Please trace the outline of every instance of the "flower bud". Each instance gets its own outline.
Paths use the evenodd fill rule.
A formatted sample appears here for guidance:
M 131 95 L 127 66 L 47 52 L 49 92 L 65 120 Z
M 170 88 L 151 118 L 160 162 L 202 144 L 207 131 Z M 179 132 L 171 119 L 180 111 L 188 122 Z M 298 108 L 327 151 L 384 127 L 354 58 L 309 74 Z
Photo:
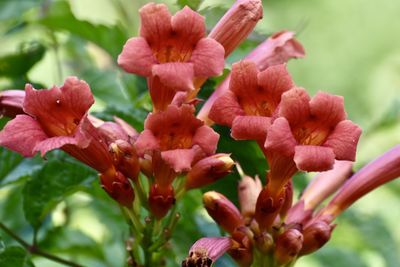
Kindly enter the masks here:
M 263 188 L 259 195 L 257 199 L 255 217 L 256 220 L 261 230 L 269 229 L 271 228 L 275 220 L 279 214 L 279 212 L 284 202 L 284 191 L 277 196 L 273 196 L 267 188 Z
M 157 184 L 153 184 L 151 187 L 149 195 L 149 206 L 152 213 L 157 219 L 160 219 L 164 217 L 175 202 L 174 191 L 172 186 L 170 185 L 166 187 L 161 187 L 161 186 Z
M 280 211 L 280 216 L 281 218 L 285 218 L 287 214 L 289 209 L 292 207 L 293 199 L 293 187 L 292 180 L 291 180 L 285 185 L 284 190 L 285 197 L 283 205 Z
M 141 172 L 145 174 L 148 177 L 152 177 L 153 175 L 153 171 L 152 162 L 151 158 L 147 157 L 146 158 L 147 155 L 144 156 L 146 157 L 143 158 L 139 158 L 139 163 Z
M 239 211 L 232 202 L 223 195 L 214 191 L 208 191 L 203 196 L 203 202 L 206 209 L 208 213 L 217 223 L 220 226 L 226 231 L 232 234 L 236 228 L 244 224 L 243 219 Z
M 215 154 L 215 155 L 205 158 L 197 162 L 190 171 L 187 175 L 186 182 L 186 190 L 202 187 L 212 183 L 226 175 L 230 172 L 235 162 L 230 158 L 229 154 Z
M 299 230 L 295 229 L 288 229 L 282 234 L 277 238 L 276 243 L 274 255 L 277 261 L 280 265 L 284 265 L 290 262 L 296 258 L 302 247 L 303 241 L 303 235 Z
M 219 42 L 224 47 L 225 51 L 225 58 L 243 41 L 244 41 L 254 28 L 256 24 L 263 16 L 262 3 L 260 0 L 238 0 L 227 12 L 220 20 L 212 30 L 208 37 L 212 38 Z
M 131 208 L 134 200 L 134 192 L 132 187 L 127 178 L 120 172 L 115 172 L 112 174 L 108 173 L 104 173 L 100 174 L 100 178 L 103 189 L 114 199 L 120 204 L 127 207 Z
M 189 255 L 182 263 L 181 267 L 211 267 L 212 264 L 228 250 L 230 249 L 232 242 L 230 238 L 224 237 L 210 237 L 206 238 L 202 238 L 195 242 L 190 249 Z
M 24 112 L 22 107 L 25 96 L 25 91 L 19 90 L 5 90 L 0 92 L 0 116 L 14 117 L 18 114 L 23 114 Z
M 270 234 L 264 231 L 258 235 L 254 236 L 254 238 L 257 248 L 263 253 L 268 253 L 271 249 L 274 243 L 273 238 Z
M 137 155 L 134 146 L 126 141 L 122 140 L 117 140 L 110 144 L 110 150 L 115 165 L 117 169 L 130 179 L 135 180 L 138 178 L 140 167 Z
M 237 248 L 233 248 L 228 252 L 231 257 L 237 262 L 240 267 L 250 267 L 253 262 L 253 253 L 251 249 L 249 248 L 239 247 Z
M 319 249 L 320 248 L 329 241 L 332 231 L 334 227 L 331 226 L 327 223 L 323 221 L 318 221 L 306 227 L 303 232 L 304 239 L 303 246 L 300 252 L 301 255 L 304 255 L 309 254 Z
M 240 202 L 241 212 L 244 218 L 250 218 L 254 216 L 257 199 L 262 189 L 262 184 L 259 178 L 257 177 L 254 179 L 248 176 L 243 175 L 243 176 L 239 183 L 238 188 L 239 204 Z

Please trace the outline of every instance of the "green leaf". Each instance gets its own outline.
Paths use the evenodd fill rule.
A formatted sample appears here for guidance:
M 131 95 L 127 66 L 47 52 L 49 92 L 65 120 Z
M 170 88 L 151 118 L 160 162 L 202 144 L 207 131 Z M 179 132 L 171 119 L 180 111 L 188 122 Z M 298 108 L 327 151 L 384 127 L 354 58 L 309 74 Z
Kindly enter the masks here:
M 59 1 L 52 3 L 46 16 L 39 20 L 38 22 L 52 30 L 61 31 L 66 31 L 96 44 L 107 52 L 115 59 L 116 59 L 128 37 L 126 33 L 123 31 L 121 26 L 117 25 L 116 26 L 94 25 L 87 21 L 79 20 L 74 16 L 68 3 L 64 1 Z
M 350 249 L 325 247 L 326 248 L 322 249 L 315 254 L 316 258 L 321 264 L 322 266 L 337 267 L 349 266 L 354 267 L 367 267 L 367 266 L 362 259 L 357 253 L 357 252 Z
M 31 42 L 27 43 L 23 43 L 20 45 L 20 49 L 18 53 L 7 55 L 0 57 L 0 76 L 11 77 L 22 79 L 18 76 L 26 76 L 26 73 L 38 62 L 42 59 L 45 53 L 46 49 L 41 43 L 37 42 Z
M 0 255 L 0 266 L 3 267 L 34 267 L 34 266 L 30 259 L 30 255 L 23 248 L 15 246 L 13 246 L 5 249 Z
M 101 119 L 109 121 L 113 119 L 113 116 L 116 116 L 124 120 L 134 127 L 139 132 L 143 130 L 143 123 L 148 113 L 146 110 L 139 108 L 126 107 L 122 106 L 117 106 L 111 105 L 106 108 L 106 110 L 101 113 L 94 113 L 95 116 Z
M 6 247 L 3 240 L 1 236 L 0 237 L 0 254 L 3 253 L 6 248 Z
M 189 6 L 191 9 L 196 10 L 198 9 L 200 5 L 203 1 L 204 0 L 177 0 L 177 3 L 180 7 Z
M 67 196 L 87 186 L 94 180 L 96 176 L 94 172 L 81 164 L 76 163 L 64 162 L 51 160 L 45 164 L 44 167 L 34 173 L 31 178 L 26 184 L 23 191 L 23 204 L 25 216 L 31 225 L 37 230 L 40 226 L 43 220 L 47 214 L 55 205 L 61 201 Z

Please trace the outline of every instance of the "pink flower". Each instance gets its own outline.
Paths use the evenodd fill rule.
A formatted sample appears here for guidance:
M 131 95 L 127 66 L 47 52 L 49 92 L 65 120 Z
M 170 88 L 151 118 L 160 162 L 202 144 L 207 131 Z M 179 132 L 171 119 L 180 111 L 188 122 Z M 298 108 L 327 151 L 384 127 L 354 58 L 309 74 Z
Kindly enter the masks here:
M 346 118 L 342 97 L 320 92 L 311 99 L 303 88 L 294 88 L 283 94 L 278 113 L 279 118 L 276 118 L 268 129 L 268 134 L 265 143 L 265 153 L 270 164 L 270 170 L 271 184 L 269 185 L 272 190 L 278 192 L 287 181 L 297 170 L 308 171 L 324 171 L 332 169 L 335 159 L 342 160 L 355 161 L 356 147 L 362 130 L 355 124 Z M 271 177 L 280 177 L 279 179 Z
M 149 3 L 140 9 L 141 22 L 140 33 L 141 37 L 135 37 L 128 40 L 118 58 L 118 63 L 125 71 L 147 77 L 150 92 L 155 110 L 165 110 L 172 100 L 177 91 L 187 91 L 196 89 L 193 83 L 195 77 L 204 78 L 221 74 L 224 66 L 224 49 L 218 42 L 210 38 L 205 38 L 205 28 L 204 17 L 186 7 L 172 16 L 164 4 Z
M 101 173 L 101 180 L 105 190 L 114 198 L 123 205 L 130 206 L 133 200 L 133 191 L 125 176 L 116 170 L 111 156 L 108 151 L 106 140 L 88 119 L 88 110 L 95 101 L 87 83 L 70 76 L 61 87 L 54 86 L 51 90 L 35 90 L 30 84 L 26 85 L 23 106 L 24 115 L 18 115 L 6 125 L 0 133 L 0 145 L 4 146 L 21 154 L 26 157 L 31 157 L 40 151 L 43 157 L 47 151 L 59 148 Z
M 152 203 L 152 212 L 159 218 L 164 216 L 174 201 L 174 191 L 171 185 L 175 177 L 179 174 L 186 175 L 192 168 L 197 163 L 204 165 L 200 160 L 210 158 L 207 162 L 214 165 L 215 161 L 212 157 L 215 153 L 219 135 L 194 116 L 194 107 L 186 104 L 179 107 L 171 105 L 164 111 L 150 114 L 145 121 L 144 130 L 138 138 L 135 144 L 138 154 L 141 158 L 146 170 L 147 175 L 154 177 L 154 183 L 148 200 Z M 190 181 L 191 185 L 202 184 L 202 181 Z M 200 165 L 196 168 L 203 168 Z M 156 203 L 160 204 L 158 207 Z
M 275 113 L 281 99 L 281 94 L 292 88 L 294 84 L 287 70 L 285 65 L 280 65 L 272 66 L 261 72 L 259 72 L 255 63 L 246 60 L 233 64 L 229 88 L 227 92 L 216 100 L 210 111 L 209 118 L 219 124 L 232 127 L 232 137 L 239 140 L 248 139 L 258 140 L 262 142 L 265 140 L 266 132 L 272 117 Z
M 258 46 L 249 54 L 243 60 L 249 60 L 255 63 L 259 71 L 263 71 L 268 67 L 285 63 L 291 58 L 299 58 L 304 57 L 304 50 L 302 46 L 294 37 L 294 33 L 292 32 L 283 31 L 274 34 L 269 38 Z M 209 112 L 215 101 L 229 90 L 229 84 L 232 73 L 225 78 L 225 79 L 216 89 L 204 104 L 200 110 L 197 116 L 211 126 L 212 122 L 208 117 Z

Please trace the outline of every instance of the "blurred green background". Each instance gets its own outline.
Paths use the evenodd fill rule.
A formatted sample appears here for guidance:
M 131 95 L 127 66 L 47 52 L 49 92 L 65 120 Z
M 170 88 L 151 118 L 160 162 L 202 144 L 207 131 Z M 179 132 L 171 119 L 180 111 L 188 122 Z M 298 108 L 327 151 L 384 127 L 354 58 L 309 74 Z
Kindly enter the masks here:
M 228 60 L 229 64 L 241 58 L 258 43 L 274 32 L 284 29 L 296 31 L 298 38 L 306 49 L 306 59 L 289 61 L 288 66 L 297 85 L 307 88 L 312 95 L 321 90 L 344 96 L 348 116 L 362 127 L 364 132 L 359 144 L 356 168 L 360 167 L 400 141 L 400 0 L 367 1 L 359 0 L 322 1 L 318 0 L 264 0 L 264 17 L 250 37 Z M 0 0 L 0 90 L 23 89 L 25 82 L 33 83 L 38 88 L 48 88 L 55 84 L 60 85 L 67 76 L 75 75 L 89 83 L 96 97 L 96 103 L 92 110 L 102 119 L 111 119 L 113 114 L 122 117 L 141 131 L 144 118 L 151 108 L 144 79 L 124 73 L 116 66 L 116 58 L 127 38 L 136 35 L 139 25 L 138 9 L 148 1 L 125 0 Z M 44 166 L 41 158 L 25 159 L 2 148 L 0 154 L 0 220 L 28 241 L 35 235 L 41 248 L 89 266 L 123 266 L 126 257 L 123 242 L 128 232 L 118 208 L 105 194 L 99 186 L 94 172 L 81 165 L 82 171 L 73 179 L 69 179 L 77 163 L 60 152 L 51 152 Z M 337 220 L 338 224 L 329 243 L 316 254 L 302 258 L 296 266 L 326 267 L 398 267 L 400 260 L 400 181 L 395 181 L 376 190 L 358 202 Z M 201 207 L 201 191 L 193 191 L 180 203 L 183 216 L 175 236 L 175 256 L 168 266 L 176 266 L 196 239 L 205 235 L 220 235 L 219 231 Z M 227 129 L 219 128 L 222 137 L 220 151 L 232 150 L 234 158 L 239 160 L 247 173 L 264 175 L 265 163 L 253 142 L 231 142 Z M 158 1 L 167 3 L 174 12 L 186 3 L 204 14 L 209 30 L 234 1 L 220 0 L 190 0 Z M 232 175 L 207 189 L 217 189 L 234 198 L 236 194 L 236 176 Z M 0 230 L 0 252 L 9 250 L 15 243 Z M 34 266 L 62 266 L 38 257 L 33 257 Z M 299 175 L 296 180 L 297 191 L 301 189 L 312 175 Z M 208 81 L 203 90 L 203 95 L 208 95 L 219 80 Z M 218 266 L 232 266 L 230 259 L 226 257 L 219 262 Z M 30 255 L 17 249 L 14 254 L 30 259 Z M 12 266 L 31 266 L 26 260 Z M 0 128 L 8 120 L 4 117 L 0 122 Z

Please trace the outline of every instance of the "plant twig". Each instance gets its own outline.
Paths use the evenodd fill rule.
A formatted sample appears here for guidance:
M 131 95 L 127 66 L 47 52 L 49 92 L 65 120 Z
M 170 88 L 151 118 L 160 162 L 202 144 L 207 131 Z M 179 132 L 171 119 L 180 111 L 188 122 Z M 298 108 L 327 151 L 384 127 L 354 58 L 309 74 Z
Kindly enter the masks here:
M 48 253 L 43 251 L 40 249 L 35 245 L 31 245 L 25 241 L 16 234 L 10 229 L 2 223 L 0 221 L 0 229 L 1 229 L 7 234 L 20 244 L 23 247 L 32 254 L 38 255 L 46 258 L 53 261 L 63 264 L 67 266 L 76 267 L 83 267 L 83 266 L 65 259 L 60 258 L 57 256 Z

